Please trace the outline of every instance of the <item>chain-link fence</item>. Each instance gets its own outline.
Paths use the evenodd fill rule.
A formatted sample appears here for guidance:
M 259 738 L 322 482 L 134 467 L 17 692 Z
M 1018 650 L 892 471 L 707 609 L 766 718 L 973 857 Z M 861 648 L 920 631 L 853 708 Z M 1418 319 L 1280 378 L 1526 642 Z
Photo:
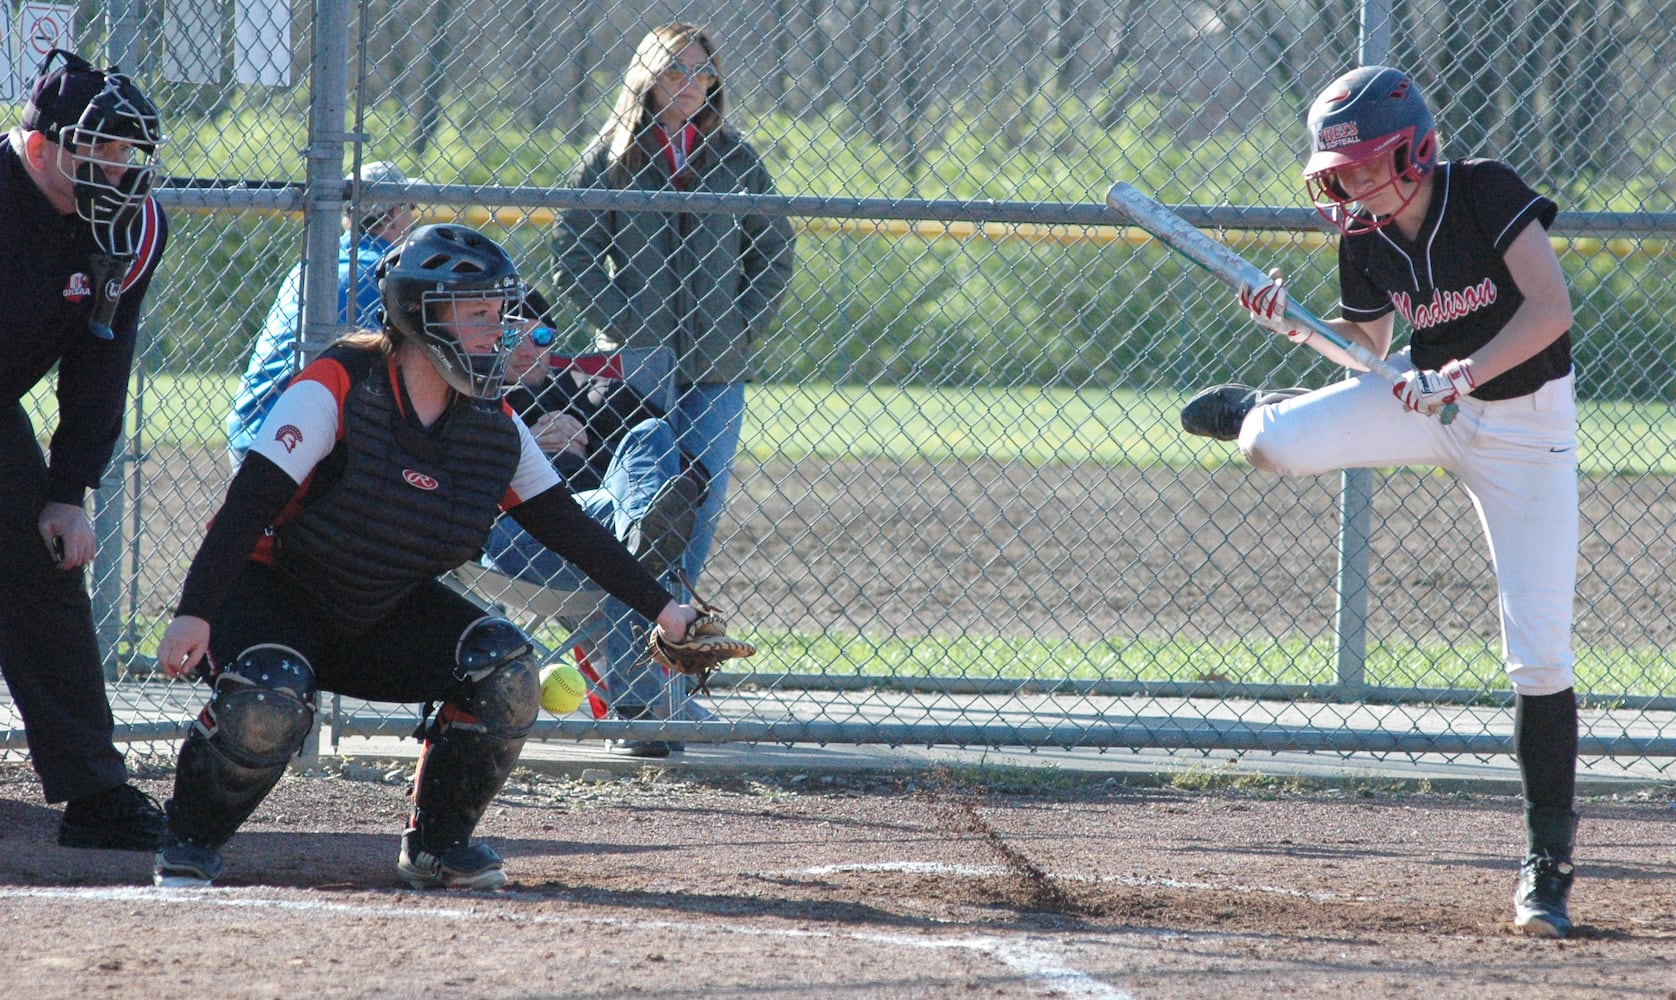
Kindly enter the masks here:
M 660 734 L 684 739 L 1499 753 L 1511 749 L 1493 575 L 1471 503 L 1452 479 L 1423 468 L 1296 480 L 1250 471 L 1227 446 L 1181 435 L 1175 414 L 1191 392 L 1213 382 L 1319 385 L 1339 372 L 1240 320 L 1223 288 L 1113 217 L 1099 199 L 1120 178 L 1183 210 L 1263 266 L 1285 267 L 1293 294 L 1326 313 L 1336 297 L 1335 253 L 1301 194 L 1302 114 L 1317 89 L 1359 57 L 1411 68 L 1439 118 L 1444 156 L 1505 159 L 1563 209 L 1553 229 L 1576 309 L 1583 529 L 1576 631 L 1584 753 L 1661 760 L 1676 749 L 1676 676 L 1663 652 L 1673 630 L 1671 357 L 1674 55 L 1668 7 L 1646 2 L 1288 0 L 1216 3 L 760 0 L 701 11 L 679 4 L 612 2 L 114 0 L 58 8 L 76 47 L 132 70 L 165 113 L 171 246 L 148 301 L 128 436 L 98 497 L 99 560 L 91 576 L 123 737 L 160 740 L 178 732 L 197 694 L 154 673 L 149 655 L 230 475 L 224 419 L 255 339 L 286 274 L 306 260 L 297 343 L 315 351 L 341 330 L 331 310 L 344 175 L 364 162 L 392 161 L 414 181 L 349 190 L 350 205 L 412 200 L 427 221 L 461 218 L 503 241 L 555 306 L 563 351 L 593 348 L 588 302 L 564 293 L 554 243 L 563 211 L 788 220 L 796 237 L 789 285 L 753 344 L 741 443 L 701 592 L 728 605 L 763 651 L 688 710 L 656 724 L 544 717 L 544 735 Z M 778 193 L 579 191 L 575 167 L 608 120 L 646 30 L 682 18 L 702 20 L 714 39 L 726 121 L 759 156 Z M 415 707 L 340 705 L 333 733 L 407 732 Z M 26 76 L 39 25 L 25 8 L 13 19 L 14 69 Z M 40 429 L 54 421 L 50 390 L 30 398 Z M 561 658 L 567 628 L 546 623 L 539 637 Z M 23 747 L 16 718 L 3 746 Z

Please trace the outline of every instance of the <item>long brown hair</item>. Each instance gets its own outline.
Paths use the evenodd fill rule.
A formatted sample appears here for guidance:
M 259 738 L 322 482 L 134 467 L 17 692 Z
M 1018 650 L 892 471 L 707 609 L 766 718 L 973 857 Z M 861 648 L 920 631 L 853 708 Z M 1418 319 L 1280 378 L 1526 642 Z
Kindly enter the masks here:
M 642 38 L 624 75 L 624 81 L 609 119 L 596 140 L 596 145 L 608 148 L 612 169 L 631 176 L 645 166 L 646 154 L 637 139 L 652 127 L 659 109 L 653 107 L 652 91 L 659 78 L 683 49 L 692 44 L 702 46 L 717 75 L 706 94 L 706 103 L 693 122 L 705 140 L 722 131 L 725 102 L 722 65 L 714 42 L 706 30 L 692 23 L 676 22 L 653 28 Z
M 362 350 L 377 349 L 381 354 L 392 355 L 404 338 L 400 331 L 387 324 L 381 329 L 361 328 L 337 338 L 331 346 L 345 346 Z

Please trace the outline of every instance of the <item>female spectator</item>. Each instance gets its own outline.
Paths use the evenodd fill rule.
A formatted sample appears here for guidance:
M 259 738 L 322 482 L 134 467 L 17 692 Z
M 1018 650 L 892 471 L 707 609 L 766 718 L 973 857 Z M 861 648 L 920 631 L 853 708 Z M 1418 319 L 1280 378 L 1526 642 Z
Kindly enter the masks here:
M 695 458 L 712 478 L 681 568 L 696 583 L 711 550 L 740 436 L 752 345 L 769 330 L 792 267 L 792 240 L 787 220 L 763 214 L 572 209 L 562 215 L 554 243 L 558 266 L 557 280 L 593 327 L 600 349 L 669 347 L 676 355 L 679 398 L 670 418 L 682 450 Z M 724 120 L 726 101 L 721 62 L 710 34 L 690 23 L 673 23 L 654 28 L 639 43 L 608 122 L 583 156 L 570 184 L 575 188 L 773 195 L 774 186 L 756 151 Z

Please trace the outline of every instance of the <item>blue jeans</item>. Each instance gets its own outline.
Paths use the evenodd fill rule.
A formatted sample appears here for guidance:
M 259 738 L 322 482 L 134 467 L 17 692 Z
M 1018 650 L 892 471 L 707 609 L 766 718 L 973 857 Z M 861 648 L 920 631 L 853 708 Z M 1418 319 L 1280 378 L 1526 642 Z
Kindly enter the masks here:
M 600 680 L 612 704 L 629 703 L 649 706 L 658 704 L 664 688 L 664 674 L 643 652 L 647 620 L 605 592 L 575 565 L 544 547 L 509 517 L 502 517 L 492 526 L 482 564 L 501 573 L 561 590 L 588 590 L 600 593 L 602 603 L 588 618 L 589 631 L 602 636 L 585 651 L 600 674 Z M 681 473 L 681 459 L 673 428 L 667 420 L 647 419 L 633 426 L 618 444 L 599 489 L 578 493 L 574 497 L 590 517 L 611 529 L 621 541 L 644 512 L 663 483 Z
M 745 408 L 745 383 L 696 384 L 683 387 L 669 419 L 681 448 L 701 462 L 710 477 L 706 501 L 700 506 L 693 535 L 683 562 L 683 569 L 688 579 L 696 583 L 708 559 L 723 510 L 733 462 L 738 450 Z

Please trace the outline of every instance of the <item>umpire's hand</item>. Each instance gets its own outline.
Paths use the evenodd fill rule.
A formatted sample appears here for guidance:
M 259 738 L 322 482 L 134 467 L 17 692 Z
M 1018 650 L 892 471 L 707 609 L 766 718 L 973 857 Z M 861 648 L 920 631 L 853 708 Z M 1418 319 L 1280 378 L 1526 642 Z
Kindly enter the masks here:
M 38 519 L 38 531 L 60 569 L 73 570 L 89 563 L 96 552 L 96 538 L 86 513 L 80 506 L 50 501 L 44 505 Z

